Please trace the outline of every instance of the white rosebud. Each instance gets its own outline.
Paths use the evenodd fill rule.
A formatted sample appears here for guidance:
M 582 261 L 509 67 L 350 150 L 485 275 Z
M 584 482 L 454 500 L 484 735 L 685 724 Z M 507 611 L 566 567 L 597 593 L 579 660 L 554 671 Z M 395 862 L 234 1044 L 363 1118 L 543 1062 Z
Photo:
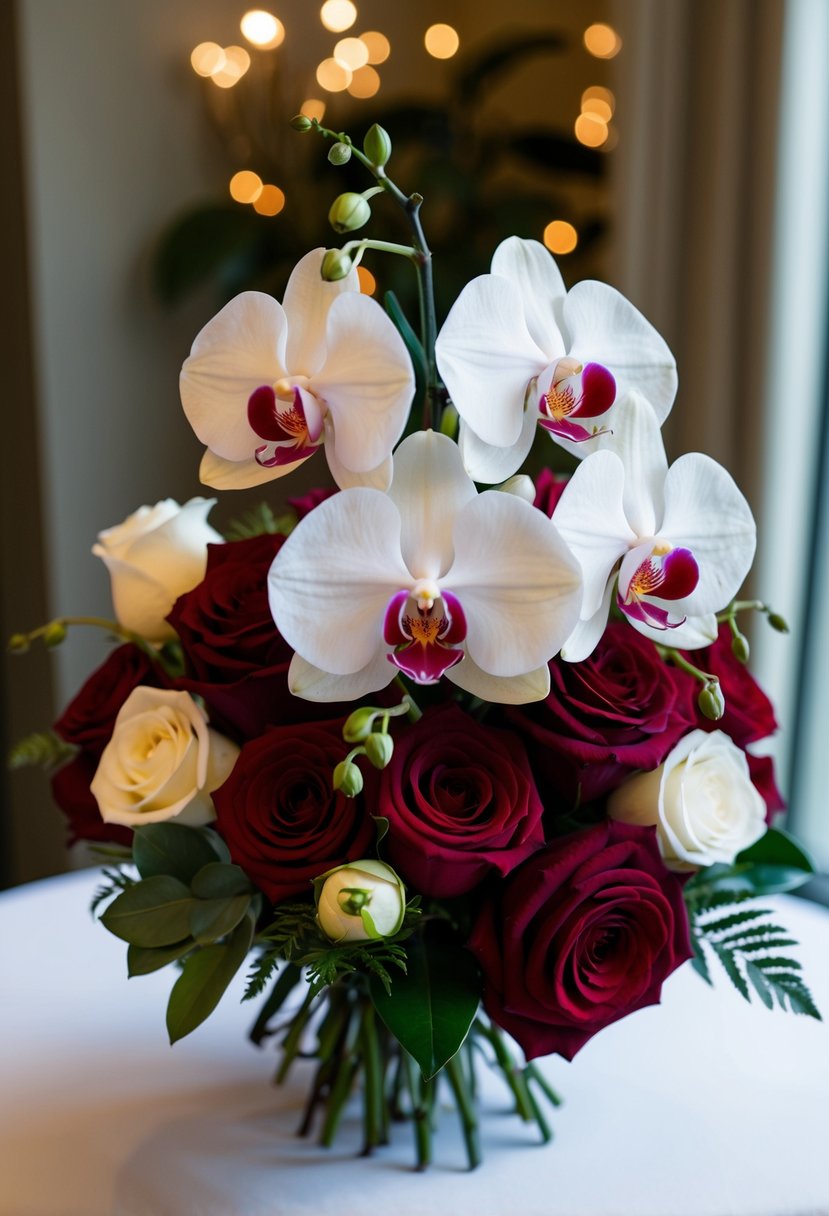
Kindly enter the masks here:
M 208 727 L 206 716 L 188 693 L 140 686 L 133 690 L 118 714 L 111 739 L 104 750 L 90 787 L 104 821 L 132 827 L 173 819 L 192 826 L 203 825 L 216 817 L 210 793 L 227 780 L 240 748 Z
M 656 825 L 659 844 L 667 868 L 677 872 L 685 872 L 716 863 L 730 864 L 738 854 L 759 839 L 766 832 L 765 803 L 751 781 L 745 753 L 722 731 L 707 732 L 698 729 L 683 737 L 657 769 L 631 777 L 609 796 L 608 811 L 612 818 L 629 823 Z
M 395 871 L 385 863 L 368 859 L 363 859 L 337 868 L 321 876 L 315 882 L 318 922 L 323 932 L 334 942 L 374 940 L 394 935 L 400 929 L 405 911 L 405 887 Z
M 165 618 L 178 597 L 193 588 L 204 578 L 208 543 L 222 543 L 222 538 L 207 522 L 206 517 L 216 500 L 196 497 L 181 506 L 172 499 L 163 500 L 152 507 L 142 506 L 121 524 L 101 532 L 91 552 L 103 560 L 110 573 L 114 611 L 120 626 L 159 644 L 176 636 Z

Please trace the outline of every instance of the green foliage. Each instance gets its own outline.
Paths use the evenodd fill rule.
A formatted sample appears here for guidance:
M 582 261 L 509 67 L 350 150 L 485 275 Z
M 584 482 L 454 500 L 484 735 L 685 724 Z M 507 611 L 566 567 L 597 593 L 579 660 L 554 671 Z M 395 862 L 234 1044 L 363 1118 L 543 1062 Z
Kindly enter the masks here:
M 769 829 L 754 845 L 740 853 L 731 865 L 712 865 L 698 872 L 685 886 L 685 897 L 690 907 L 713 906 L 710 899 L 717 893 L 743 894 L 747 896 L 761 896 L 791 891 L 803 884 L 815 870 L 811 859 L 793 838 L 780 829 Z
M 171 1044 L 190 1033 L 207 1018 L 216 1006 L 247 955 L 252 941 L 255 918 L 249 913 L 241 921 L 226 940 L 192 952 L 186 957 L 181 973 L 172 990 L 167 1011 L 167 1028 Z
M 108 881 L 97 888 L 90 905 L 90 912 L 94 915 L 99 906 L 118 892 L 126 890 L 136 882 L 132 875 L 126 874 L 120 867 L 116 869 L 103 868 L 102 876 Z
M 12 747 L 8 756 L 8 767 L 13 770 L 25 767 L 36 766 L 48 771 L 52 771 L 76 755 L 79 749 L 61 739 L 52 731 L 31 733 Z
M 202 868 L 217 861 L 229 861 L 229 854 L 223 840 L 212 830 L 170 822 L 145 825 L 135 830 L 133 841 L 133 860 L 142 878 L 165 875 L 173 877 L 188 886 Z
M 248 539 L 265 534 L 277 534 L 287 536 L 297 524 L 295 512 L 288 512 L 276 517 L 267 502 L 262 502 L 254 508 L 247 511 L 228 525 L 224 533 L 226 541 L 235 541 Z

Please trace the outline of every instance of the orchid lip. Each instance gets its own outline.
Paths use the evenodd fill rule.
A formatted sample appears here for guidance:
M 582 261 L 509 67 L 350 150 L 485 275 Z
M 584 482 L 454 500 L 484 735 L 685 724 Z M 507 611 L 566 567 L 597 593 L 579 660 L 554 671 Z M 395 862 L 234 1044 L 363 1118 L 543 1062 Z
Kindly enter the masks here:
M 562 358 L 553 367 L 549 386 L 539 399 L 539 412 L 554 425 L 547 428 L 558 434 L 557 426 L 573 417 L 592 418 L 606 413 L 614 403 L 616 395 L 616 382 L 609 370 L 599 363 L 591 362 L 582 365 L 572 358 Z M 573 438 L 565 430 L 562 437 Z
M 427 609 L 420 608 L 417 593 L 423 589 L 420 584 L 411 591 L 403 590 L 394 595 L 387 606 L 384 624 L 384 640 L 396 649 L 386 657 L 405 674 L 419 684 L 435 684 L 451 668 L 462 660 L 465 652 L 460 646 L 466 637 L 467 629 L 465 616 L 457 597 L 441 590 Z M 413 614 L 409 610 L 409 605 L 413 599 L 417 608 Z
M 279 409 L 277 402 L 286 399 L 287 390 L 281 381 L 275 388 L 265 384 L 254 390 L 249 399 L 247 410 L 249 424 L 252 430 L 267 443 L 255 448 L 254 457 L 259 465 L 267 468 L 288 464 L 293 464 L 305 459 L 312 454 L 318 445 L 319 436 L 311 435 L 301 387 L 295 384 L 291 390 L 291 404 L 285 409 Z
M 665 542 L 656 541 L 642 561 L 638 563 L 628 578 L 625 566 L 635 559 L 636 550 L 622 563 L 617 600 L 620 610 L 630 618 L 660 630 L 674 629 L 685 622 L 685 616 L 680 620 L 671 620 L 669 611 L 649 601 L 651 597 L 669 601 L 684 599 L 693 592 L 699 581 L 699 567 L 692 552 L 685 548 L 673 548 Z

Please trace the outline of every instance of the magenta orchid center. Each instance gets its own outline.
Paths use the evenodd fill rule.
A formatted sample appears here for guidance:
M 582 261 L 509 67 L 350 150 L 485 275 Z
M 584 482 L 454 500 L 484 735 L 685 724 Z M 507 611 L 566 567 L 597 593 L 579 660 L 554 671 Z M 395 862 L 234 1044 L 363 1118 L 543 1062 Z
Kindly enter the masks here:
M 323 426 L 323 416 L 319 401 L 308 389 L 306 377 L 279 380 L 274 386 L 263 385 L 254 390 L 249 399 L 247 413 L 250 427 L 265 443 L 255 449 L 255 461 L 265 468 L 295 463 L 308 458 L 320 444 Z
M 435 684 L 452 667 L 461 661 L 464 655 L 461 645 L 467 634 L 466 619 L 459 601 L 451 593 L 440 590 L 432 580 L 423 580 L 410 590 L 402 590 L 394 595 L 387 606 L 384 627 L 384 641 L 396 649 L 386 657 L 404 674 L 419 684 Z
M 607 428 L 594 427 L 589 430 L 571 419 L 576 418 L 592 418 L 606 413 L 615 402 L 616 386 L 614 377 L 603 365 L 596 363 L 582 364 L 573 358 L 562 358 L 541 378 L 539 386 L 542 390 L 538 404 L 540 425 L 556 436 L 575 442 L 581 442 L 607 432 Z M 549 385 L 546 390 L 542 387 L 549 376 Z
M 683 599 L 693 592 L 699 582 L 699 567 L 690 549 L 672 547 L 668 542 L 657 541 L 638 546 L 627 554 L 620 567 L 617 596 L 618 607 L 630 618 L 659 630 L 673 629 L 683 624 L 686 618 L 672 620 L 668 610 L 650 601 L 651 597 L 666 601 Z

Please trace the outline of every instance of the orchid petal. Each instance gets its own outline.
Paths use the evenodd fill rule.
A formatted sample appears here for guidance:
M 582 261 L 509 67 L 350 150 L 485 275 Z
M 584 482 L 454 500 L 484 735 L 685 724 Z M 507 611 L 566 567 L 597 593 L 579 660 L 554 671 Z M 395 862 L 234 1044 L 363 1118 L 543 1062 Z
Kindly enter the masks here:
M 334 431 L 330 418 L 324 420 L 325 451 L 326 459 L 333 478 L 340 490 L 362 486 L 377 489 L 387 491 L 392 479 L 393 467 L 393 456 L 387 456 L 376 468 L 360 473 L 347 469 L 337 458 L 334 440 Z
M 581 580 L 578 563 L 544 514 L 517 497 L 488 490 L 467 504 L 456 516 L 454 532 L 455 561 L 443 580 L 462 603 L 468 624 L 467 649 L 474 662 L 493 676 L 517 676 L 539 667 L 554 655 L 575 626 L 581 602 Z
M 580 662 L 588 657 L 593 651 L 604 633 L 608 620 L 614 580 L 610 580 L 607 585 L 600 606 L 592 616 L 579 622 L 561 649 L 561 659 L 568 662 Z
M 492 257 L 491 273 L 510 279 L 519 289 L 522 297 L 524 319 L 530 335 L 541 350 L 550 353 L 550 359 L 558 357 L 565 349 L 558 322 L 562 303 L 566 295 L 565 285 L 555 260 L 540 242 L 513 236 L 501 242 Z
M 319 248 L 308 252 L 296 265 L 291 273 L 283 298 L 283 305 L 289 325 L 286 352 L 287 366 L 291 375 L 313 376 L 324 360 L 325 350 L 326 323 L 330 306 L 344 292 L 359 293 L 359 280 L 355 269 L 342 279 L 334 282 L 323 281 L 321 270 L 325 249 Z
M 365 667 L 356 672 L 345 675 L 333 675 L 310 664 L 300 654 L 295 654 L 289 667 L 288 678 L 289 689 L 294 695 L 313 702 L 336 702 L 354 700 L 385 687 L 395 677 L 395 672 L 387 660 L 385 649 L 378 652 Z
M 334 301 L 328 313 L 325 363 L 313 378 L 310 388 L 327 404 L 334 426 L 334 443 L 337 460 L 348 469 L 360 473 L 374 469 L 388 456 L 405 428 L 414 388 L 414 375 L 405 344 L 391 321 L 377 302 L 365 294 L 346 294 Z
M 458 446 L 446 436 L 432 431 L 412 433 L 398 448 L 394 457 L 394 476 L 388 494 L 399 510 L 402 521 L 401 548 L 404 562 L 415 579 L 437 579 L 449 568 L 454 554 L 452 536 L 454 521 L 459 511 L 477 495 L 474 484 L 464 469 Z
M 583 619 L 592 618 L 599 608 L 615 564 L 636 538 L 625 517 L 623 498 L 625 475 L 621 460 L 614 453 L 602 451 L 590 455 L 578 466 L 564 490 L 554 512 L 553 520 L 565 542 L 569 545 L 581 565 L 584 582 Z
M 664 511 L 664 487 L 668 464 L 658 419 L 648 400 L 639 392 L 629 390 L 616 404 L 612 416 L 612 434 L 602 438 L 601 449 L 614 452 L 621 459 L 625 472 L 623 499 L 626 519 L 638 537 L 655 536 Z
M 667 417 L 676 394 L 677 378 L 674 358 L 663 338 L 634 306 L 610 285 L 594 281 L 585 281 L 575 285 L 566 296 L 562 310 L 564 334 L 569 355 L 581 362 L 595 361 L 607 366 L 617 381 L 617 395 L 632 387 L 639 388 L 652 404 L 660 423 Z
M 466 285 L 452 307 L 438 337 L 435 350 L 440 373 L 460 416 L 483 442 L 495 447 L 510 448 L 518 441 L 522 431 L 525 396 L 529 382 L 544 370 L 551 359 L 532 337 L 524 320 L 522 294 L 516 284 L 499 276 L 483 274 Z
M 313 665 L 335 675 L 353 674 L 369 664 L 382 646 L 383 619 L 390 596 L 412 582 L 400 553 L 401 520 L 396 507 L 383 493 L 366 487 L 342 491 L 318 505 L 287 538 L 271 566 L 268 580 L 271 611 L 286 642 Z
M 717 612 L 727 605 L 739 589 L 752 563 L 756 544 L 756 527 L 749 505 L 728 472 L 707 455 L 692 453 L 679 458 L 669 469 L 665 483 L 665 514 L 658 534 L 672 545 L 690 548 L 699 566 L 699 581 L 694 591 L 676 605 L 678 611 L 685 610 L 696 615 Z
M 232 300 L 200 331 L 182 368 L 180 379 L 180 391 L 184 411 L 197 437 L 216 454 L 230 461 L 241 461 L 250 457 L 259 440 L 248 423 L 247 408 L 250 395 L 263 384 L 272 384 L 285 374 L 285 352 L 287 321 L 282 306 L 271 297 L 259 292 L 244 292 Z
M 510 677 L 494 676 L 484 671 L 466 654 L 463 660 L 444 674 L 446 678 L 457 686 L 484 701 L 500 704 L 524 704 L 545 699 L 550 691 L 550 672 L 547 663 L 527 673 Z
M 290 473 L 304 463 L 306 457 L 287 465 L 264 467 L 253 458 L 236 461 L 226 460 L 207 449 L 202 458 L 199 474 L 202 483 L 216 489 L 244 489 L 257 486 Z
M 530 451 L 536 434 L 537 414 L 532 408 L 527 408 L 523 414 L 521 431 L 517 441 L 512 447 L 495 447 L 483 442 L 467 423 L 460 421 L 458 444 L 465 469 L 474 481 L 489 485 L 496 484 L 512 476 L 523 463 Z
M 716 641 L 718 634 L 718 626 L 715 614 L 703 614 L 695 616 L 688 616 L 683 623 L 668 631 L 653 629 L 645 623 L 628 618 L 630 623 L 639 633 L 662 646 L 668 646 L 675 649 L 691 650 L 709 646 Z M 673 611 L 676 605 L 671 605 Z

